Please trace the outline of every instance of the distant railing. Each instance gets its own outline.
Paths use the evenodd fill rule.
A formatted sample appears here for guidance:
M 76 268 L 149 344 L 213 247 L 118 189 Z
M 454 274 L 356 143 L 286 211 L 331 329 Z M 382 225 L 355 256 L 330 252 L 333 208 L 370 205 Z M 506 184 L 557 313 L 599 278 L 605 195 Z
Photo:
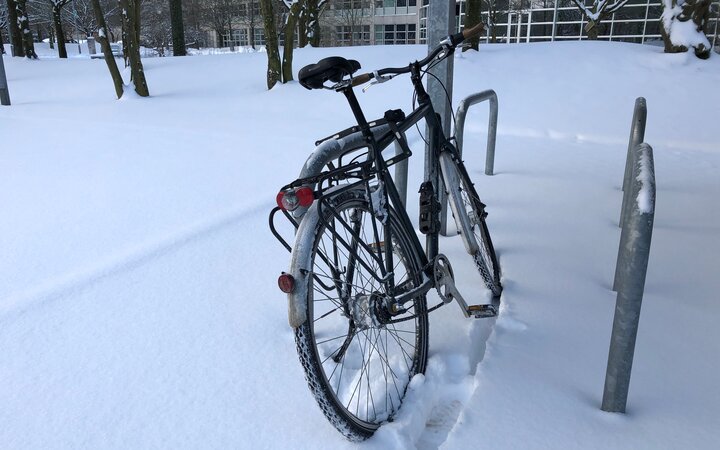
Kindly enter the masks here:
M 569 40 L 584 40 L 589 38 L 586 30 L 587 20 L 576 6 L 568 0 L 548 0 L 545 6 L 538 5 L 512 10 L 497 11 L 494 15 L 496 23 L 490 25 L 488 35 L 484 40 L 489 44 L 494 34 L 497 43 L 512 43 Z M 660 26 L 660 16 L 662 12 L 662 2 L 655 0 L 633 0 L 598 24 L 598 40 L 641 42 L 661 41 Z M 706 28 L 706 35 L 712 46 L 716 51 L 720 49 L 720 39 L 718 35 L 720 19 L 720 1 L 713 0 L 710 9 L 710 15 Z M 464 2 L 462 2 L 457 26 L 460 27 L 464 20 Z M 425 24 L 421 18 L 419 30 L 422 44 L 425 34 Z M 488 23 L 489 11 L 481 12 L 483 22 Z

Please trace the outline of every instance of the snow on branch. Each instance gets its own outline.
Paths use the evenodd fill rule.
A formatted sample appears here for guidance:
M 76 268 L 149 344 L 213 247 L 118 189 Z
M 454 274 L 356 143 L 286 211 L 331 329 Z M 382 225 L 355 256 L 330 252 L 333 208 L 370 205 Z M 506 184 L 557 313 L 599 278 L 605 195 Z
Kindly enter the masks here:
M 605 14 L 611 14 L 617 11 L 630 1 L 628 0 L 594 0 L 592 6 L 587 7 L 584 0 L 572 0 L 588 19 L 594 22 L 599 22 Z

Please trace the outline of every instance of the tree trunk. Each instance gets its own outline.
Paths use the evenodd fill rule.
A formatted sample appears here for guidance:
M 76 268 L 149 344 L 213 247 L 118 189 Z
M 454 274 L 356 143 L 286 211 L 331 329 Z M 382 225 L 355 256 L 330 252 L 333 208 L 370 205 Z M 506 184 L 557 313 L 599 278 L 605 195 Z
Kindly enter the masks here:
M 588 37 L 589 40 L 597 40 L 599 35 L 599 22 L 597 23 L 593 21 L 589 21 L 585 27 Z
M 2 55 L 6 54 L 6 52 L 4 48 L 4 41 L 2 35 L 2 30 L 0 30 L 0 55 Z
M 282 82 L 286 83 L 293 80 L 293 72 L 292 68 L 293 54 L 294 47 L 293 49 L 296 24 L 302 7 L 301 5 L 304 0 L 299 0 L 291 6 L 285 28 L 285 42 L 283 54 L 282 69 Z
M 173 51 L 173 56 L 184 56 L 187 54 L 185 44 L 184 26 L 183 21 L 182 4 L 182 0 L 170 0 L 170 12 L 172 33 Z
M 481 0 L 466 0 L 466 11 L 464 28 L 469 29 L 481 22 Z M 463 47 L 463 52 L 471 48 L 477 51 L 479 48 L 479 36 L 476 36 L 468 40 L 469 47 Z
M 664 43 L 666 53 L 686 52 L 692 46 L 696 56 L 702 59 L 710 58 L 711 46 L 705 35 L 705 30 L 709 17 L 710 0 L 687 0 L 680 7 L 675 0 L 663 0 L 663 12 L 661 16 L 661 33 Z
M 24 53 L 22 37 L 22 34 L 18 25 L 16 8 L 14 0 L 6 0 L 8 12 L 8 17 L 9 39 L 12 47 L 11 51 L 13 57 L 23 57 Z
M 128 50 L 128 55 L 131 72 L 131 80 L 133 83 L 137 94 L 142 97 L 149 97 L 149 92 L 140 55 L 140 48 L 138 28 L 139 19 L 136 15 L 138 11 L 139 0 L 120 0 L 121 5 L 126 16 L 125 23 L 127 27 L 126 35 L 129 35 Z
M 61 14 L 61 6 L 53 6 L 52 13 L 53 11 L 53 19 L 55 31 L 55 35 L 57 36 L 58 52 L 59 58 L 67 58 L 67 53 L 62 25 Z
M 55 49 L 55 35 L 56 35 L 55 31 L 51 28 L 49 34 L 49 48 L 51 49 Z
M 306 32 L 309 44 L 313 47 L 319 47 L 320 43 L 319 5 L 319 0 L 307 0 L 307 17 Z
M 121 98 L 124 92 L 123 81 L 108 40 L 108 30 L 102 9 L 99 2 L 101 0 L 92 0 L 92 4 L 97 24 L 98 24 L 98 37 L 104 56 L 104 58 L 110 72 L 116 92 L 117 98 Z
M 26 12 L 26 0 L 15 0 L 18 28 L 21 30 L 24 56 L 30 59 L 37 59 L 38 57 L 34 49 L 34 44 L 32 31 L 30 30 L 30 26 L 28 16 Z
M 307 1 L 304 1 L 299 14 L 298 21 L 298 47 L 303 48 L 308 45 L 307 30 Z
M 273 6 L 273 0 L 260 0 L 261 13 L 263 17 L 266 53 L 268 58 L 267 81 L 268 89 L 272 89 L 281 78 L 281 66 L 278 47 L 277 29 L 275 23 L 275 18 Z
M 130 0 L 130 3 L 133 8 L 134 14 L 133 13 L 134 27 L 131 29 L 134 29 L 136 40 L 138 44 L 138 52 L 141 39 L 141 0 Z

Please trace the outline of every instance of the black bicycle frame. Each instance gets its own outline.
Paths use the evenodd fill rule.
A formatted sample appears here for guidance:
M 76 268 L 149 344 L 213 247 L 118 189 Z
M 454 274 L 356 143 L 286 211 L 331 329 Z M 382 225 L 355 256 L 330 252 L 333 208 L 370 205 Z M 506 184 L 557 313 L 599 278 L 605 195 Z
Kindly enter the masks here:
M 378 139 L 374 136 L 351 86 L 348 85 L 339 90 L 345 95 L 367 144 L 369 157 L 376 167 L 378 180 L 383 184 L 386 204 L 395 205 L 402 228 L 413 230 L 414 228 L 400 197 L 389 171 L 388 166 L 382 155 L 382 151 L 400 137 L 394 132 L 387 133 Z M 440 121 L 422 84 L 419 64 L 415 63 L 411 65 L 411 77 L 420 106 L 394 125 L 398 133 L 404 133 L 423 119 L 427 121 L 428 141 L 432 155 L 426 159 L 426 181 L 432 181 L 435 201 L 440 191 L 439 164 L 439 153 L 441 146 L 446 140 Z M 425 249 L 416 234 L 411 232 L 415 253 L 421 257 L 423 270 L 427 276 L 426 281 L 414 289 L 397 297 L 396 302 L 400 305 L 420 295 L 424 294 L 434 287 L 433 269 L 429 264 L 438 254 L 438 230 L 427 233 Z M 393 286 L 392 276 L 393 270 L 392 251 L 387 251 L 381 276 Z M 384 224 L 385 248 L 392 249 L 389 220 Z

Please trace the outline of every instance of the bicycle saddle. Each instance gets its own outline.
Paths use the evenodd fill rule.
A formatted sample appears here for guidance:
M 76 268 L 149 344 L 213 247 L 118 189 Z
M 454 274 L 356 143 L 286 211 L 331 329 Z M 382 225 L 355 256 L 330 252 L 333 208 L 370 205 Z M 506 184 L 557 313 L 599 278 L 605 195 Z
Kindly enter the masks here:
M 346 76 L 353 74 L 361 68 L 360 63 L 355 60 L 348 60 L 342 57 L 335 56 L 322 59 L 318 63 L 305 66 L 298 72 L 299 83 L 304 87 L 308 89 L 321 89 L 326 81 L 330 81 L 336 83 L 341 81 Z

